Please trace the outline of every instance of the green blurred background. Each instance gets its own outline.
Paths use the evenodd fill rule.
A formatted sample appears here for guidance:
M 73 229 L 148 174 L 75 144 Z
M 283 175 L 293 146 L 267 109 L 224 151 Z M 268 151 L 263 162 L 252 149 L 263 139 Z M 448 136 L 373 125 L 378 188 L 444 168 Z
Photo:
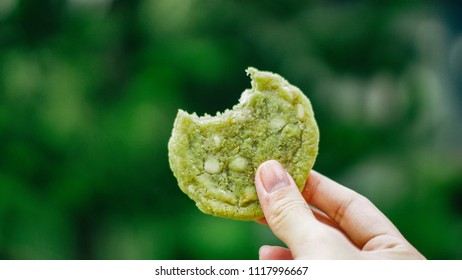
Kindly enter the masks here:
M 398 0 L 390 1 L 208 0 L 0 0 L 0 259 L 256 259 L 259 245 L 280 243 L 267 228 L 256 223 L 228 220 L 202 214 L 179 188 L 168 166 L 167 143 L 178 107 L 197 114 L 220 112 L 236 103 L 242 91 L 251 86 L 243 70 L 248 66 L 277 72 L 302 89 L 312 102 L 321 133 L 320 150 L 315 169 L 368 197 L 397 225 L 402 232 L 426 257 L 434 259 L 462 259 L 462 36 L 461 5 L 459 1 L 434 1 Z

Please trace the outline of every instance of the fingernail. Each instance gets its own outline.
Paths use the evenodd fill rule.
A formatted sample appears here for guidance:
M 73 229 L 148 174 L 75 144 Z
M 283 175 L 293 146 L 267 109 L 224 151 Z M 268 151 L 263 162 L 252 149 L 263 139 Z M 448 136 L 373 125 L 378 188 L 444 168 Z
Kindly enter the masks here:
M 272 160 L 262 164 L 260 173 L 260 177 L 264 187 L 267 192 L 270 193 L 282 187 L 289 186 L 290 182 L 284 169 L 280 163 L 276 161 Z
M 260 260 L 267 259 L 267 257 L 268 247 L 270 246 L 264 245 L 262 246 L 261 246 L 258 253 L 259 253 L 259 258 Z

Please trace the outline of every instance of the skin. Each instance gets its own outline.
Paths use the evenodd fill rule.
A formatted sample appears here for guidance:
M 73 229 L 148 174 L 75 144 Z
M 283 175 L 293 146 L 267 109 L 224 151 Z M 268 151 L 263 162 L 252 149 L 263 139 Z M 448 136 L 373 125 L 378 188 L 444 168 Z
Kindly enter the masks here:
M 276 246 L 262 246 L 259 251 L 260 260 L 303 259 L 425 259 L 402 235 L 386 216 L 371 203 L 368 199 L 312 170 L 306 182 L 304 190 L 300 193 L 291 177 L 283 168 L 279 162 L 272 160 L 261 164 L 256 173 L 255 182 L 258 196 L 264 212 L 265 216 L 260 222 L 268 225 L 276 236 L 288 246 L 288 248 Z

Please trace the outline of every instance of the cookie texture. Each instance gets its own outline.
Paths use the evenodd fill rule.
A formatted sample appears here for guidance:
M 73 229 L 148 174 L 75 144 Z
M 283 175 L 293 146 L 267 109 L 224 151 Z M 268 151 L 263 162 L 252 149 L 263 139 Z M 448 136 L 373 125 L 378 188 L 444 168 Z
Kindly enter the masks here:
M 182 110 L 178 112 L 168 145 L 170 166 L 182 191 L 188 195 L 202 212 L 222 217 L 244 220 L 254 220 L 264 217 L 258 199 L 254 183 L 255 172 L 260 164 L 271 159 L 279 161 L 294 179 L 301 191 L 315 161 L 318 151 L 319 133 L 310 102 L 302 92 L 279 75 L 250 67 L 246 71 L 251 78 L 251 88 L 244 91 L 237 104 L 233 108 L 215 116 L 206 115 L 199 117 L 195 113 L 189 114 Z

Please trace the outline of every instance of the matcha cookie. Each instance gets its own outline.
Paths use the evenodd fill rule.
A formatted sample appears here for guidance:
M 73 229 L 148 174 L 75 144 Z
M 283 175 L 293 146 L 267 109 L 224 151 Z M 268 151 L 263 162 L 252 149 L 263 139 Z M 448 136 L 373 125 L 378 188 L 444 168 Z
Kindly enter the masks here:
M 206 115 L 201 117 L 179 110 L 168 145 L 170 165 L 182 191 L 195 201 L 198 208 L 205 213 L 223 217 L 245 220 L 255 220 L 263 217 L 263 213 L 257 197 L 254 182 L 255 173 L 259 165 L 267 160 L 274 159 L 280 162 L 292 176 L 301 191 L 315 160 L 318 150 L 319 133 L 310 102 L 299 89 L 291 85 L 282 77 L 274 73 L 259 71 L 254 68 L 248 68 L 246 72 L 252 78 L 252 88 L 244 91 L 239 101 L 233 108 L 215 116 Z

